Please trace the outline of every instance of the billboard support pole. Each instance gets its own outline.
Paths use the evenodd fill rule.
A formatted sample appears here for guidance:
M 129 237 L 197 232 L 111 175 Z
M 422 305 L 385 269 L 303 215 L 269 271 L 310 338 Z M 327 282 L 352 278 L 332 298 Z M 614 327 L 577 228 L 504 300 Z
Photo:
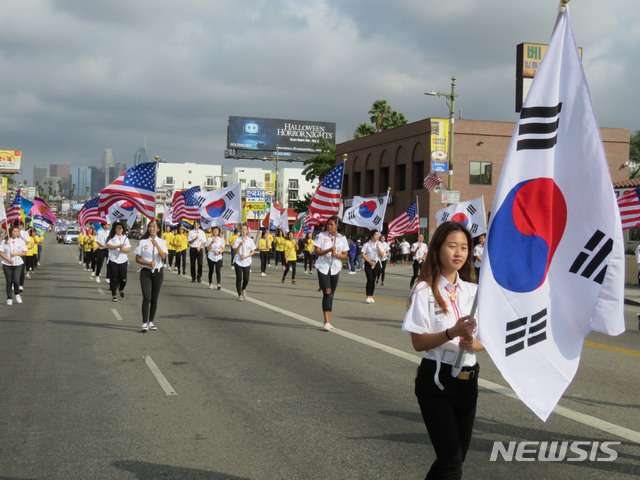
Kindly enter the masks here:
M 278 181 L 279 159 L 279 147 L 277 144 L 276 148 L 275 167 L 275 191 L 274 189 L 275 197 L 275 203 L 281 207 L 282 207 L 278 193 Z

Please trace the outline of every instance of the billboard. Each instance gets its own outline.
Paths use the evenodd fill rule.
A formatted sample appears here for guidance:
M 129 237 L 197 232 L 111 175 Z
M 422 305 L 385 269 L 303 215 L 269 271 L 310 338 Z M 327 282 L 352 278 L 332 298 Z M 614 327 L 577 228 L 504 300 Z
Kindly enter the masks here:
M 20 173 L 21 169 L 21 151 L 9 150 L 0 150 L 0 172 L 7 173 Z
M 430 141 L 431 145 L 431 172 L 448 172 L 448 153 L 449 131 L 449 119 L 435 119 L 431 118 L 431 125 Z
M 335 147 L 335 136 L 336 124 L 327 122 L 292 120 L 264 118 L 229 116 L 228 121 L 228 134 L 227 149 L 269 152 L 268 155 L 274 155 L 278 147 L 281 153 L 286 156 L 287 152 L 298 153 L 318 153 L 313 149 L 313 144 L 318 142 L 320 138 L 324 138 L 329 143 Z

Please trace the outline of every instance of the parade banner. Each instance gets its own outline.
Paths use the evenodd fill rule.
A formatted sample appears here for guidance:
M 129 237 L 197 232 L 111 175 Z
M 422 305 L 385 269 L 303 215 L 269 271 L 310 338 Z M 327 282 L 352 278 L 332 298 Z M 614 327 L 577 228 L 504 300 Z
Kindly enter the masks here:
M 0 150 L 0 172 L 7 173 L 19 173 L 21 170 L 21 156 L 22 152 L 18 150 Z
M 431 132 L 430 136 L 431 150 L 431 172 L 448 172 L 449 132 L 449 119 L 431 119 Z

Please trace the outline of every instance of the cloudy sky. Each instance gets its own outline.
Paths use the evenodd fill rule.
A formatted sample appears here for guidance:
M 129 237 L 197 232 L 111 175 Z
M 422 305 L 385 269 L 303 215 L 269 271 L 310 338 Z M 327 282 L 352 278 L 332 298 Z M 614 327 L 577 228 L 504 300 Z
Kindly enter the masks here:
M 104 148 L 112 148 L 115 161 L 131 165 L 134 153 L 146 140 L 149 153 L 176 162 L 189 162 L 268 167 L 264 162 L 239 164 L 224 158 L 227 116 L 251 116 L 336 122 L 338 142 L 349 140 L 358 124 L 367 120 L 373 100 L 384 99 L 411 121 L 449 114 L 444 99 L 422 95 L 429 90 L 449 91 L 452 74 L 456 76 L 457 108 L 463 118 L 515 121 L 515 46 L 521 42 L 548 43 L 555 19 L 558 0 L 454 0 L 107 0 L 2 0 L 0 34 L 0 149 L 23 150 L 23 178 L 31 180 L 34 165 L 52 163 L 88 166 L 100 164 Z M 636 0 L 573 0 L 569 6 L 577 43 L 583 47 L 583 61 L 600 126 L 640 130 L 640 2 Z

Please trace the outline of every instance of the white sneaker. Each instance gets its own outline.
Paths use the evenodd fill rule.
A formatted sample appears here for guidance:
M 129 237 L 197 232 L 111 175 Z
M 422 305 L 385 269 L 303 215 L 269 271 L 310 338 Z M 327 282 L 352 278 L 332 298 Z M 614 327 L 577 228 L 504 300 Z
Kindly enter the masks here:
M 100 277 L 98 276 L 95 277 L 97 283 L 100 283 Z
M 322 328 L 323 328 L 324 331 L 329 331 L 333 329 L 333 326 L 329 323 L 325 323 Z
M 264 273 L 261 273 L 261 277 L 266 277 L 267 276 L 266 273 L 262 272 Z
M 241 296 L 238 296 L 238 301 L 242 301 L 245 299 Z
M 11 299 L 7 299 L 6 301 L 6 305 L 9 306 L 11 306 L 13 304 L 13 300 Z
M 351 271 L 347 274 L 353 275 L 351 274 L 355 274 L 358 272 L 352 271 Z
M 214 288 L 213 285 L 214 284 L 209 284 L 209 287 L 207 288 L 212 289 Z
M 142 332 L 147 332 L 149 329 L 148 323 L 143 323 L 141 329 Z
M 110 283 L 110 279 L 108 277 L 105 279 L 106 283 Z
M 21 304 L 22 302 L 21 296 L 18 294 L 16 295 L 15 296 L 15 301 L 17 304 Z
M 94 277 L 95 276 L 95 272 L 92 271 L 91 273 L 91 277 Z
M 20 287 L 19 285 L 19 291 L 21 291 L 21 293 L 24 289 L 25 288 L 21 285 Z
M 149 322 L 148 326 L 148 330 L 157 330 L 157 327 L 152 323 L 154 322 Z

